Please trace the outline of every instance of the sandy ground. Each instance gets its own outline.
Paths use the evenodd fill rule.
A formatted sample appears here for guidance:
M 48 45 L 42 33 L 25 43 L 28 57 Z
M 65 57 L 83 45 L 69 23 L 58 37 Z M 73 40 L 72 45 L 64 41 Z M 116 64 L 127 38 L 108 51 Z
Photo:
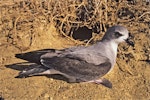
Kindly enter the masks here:
M 139 20 L 135 20 L 122 22 L 115 22 L 127 27 L 130 32 L 134 38 L 133 40 L 135 45 L 134 47 L 129 46 L 125 43 L 119 45 L 118 53 L 117 58 L 117 62 L 112 72 L 104 77 L 108 79 L 113 83 L 113 88 L 109 89 L 101 85 L 94 84 L 88 83 L 78 83 L 70 84 L 62 80 L 54 79 L 50 77 L 43 76 L 39 76 L 26 78 L 21 79 L 15 78 L 22 69 L 23 71 L 24 66 L 18 66 L 12 65 L 17 63 L 26 62 L 26 61 L 19 59 L 15 58 L 15 54 L 25 52 L 36 50 L 49 48 L 60 49 L 65 48 L 76 45 L 79 45 L 79 43 L 71 40 L 64 36 L 60 35 L 52 23 L 48 25 L 43 16 L 38 16 L 37 19 L 32 19 L 32 16 L 28 18 L 30 20 L 22 20 L 20 14 L 25 14 L 19 7 L 20 3 L 15 3 L 15 0 L 5 0 L 0 2 L 0 55 L 0 96 L 6 100 L 150 100 L 150 18 L 150 12 L 149 12 L 150 5 L 142 5 L 143 9 L 140 10 L 133 6 L 132 7 L 133 11 L 136 11 L 135 15 L 139 16 Z M 38 26 L 34 26 L 35 22 L 39 22 Z M 17 27 L 15 25 L 17 21 Z M 137 14 L 143 15 L 141 16 Z

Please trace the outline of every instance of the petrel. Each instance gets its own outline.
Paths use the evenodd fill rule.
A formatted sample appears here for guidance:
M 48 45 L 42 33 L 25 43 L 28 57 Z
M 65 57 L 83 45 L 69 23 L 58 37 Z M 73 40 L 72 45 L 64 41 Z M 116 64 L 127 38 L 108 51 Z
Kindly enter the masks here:
M 117 51 L 118 44 L 125 41 L 131 45 L 133 45 L 133 43 L 129 40 L 130 36 L 129 35 L 129 31 L 125 27 L 118 25 L 109 28 L 105 34 L 102 39 L 95 44 L 88 46 L 76 46 L 69 48 L 58 50 L 54 49 L 38 50 L 31 54 L 31 52 L 19 54 L 16 54 L 16 57 L 19 58 L 38 64 L 38 65 L 31 69 L 26 69 L 19 73 L 20 74 L 16 77 L 19 78 L 37 75 L 58 74 L 63 76 L 67 78 L 69 83 L 93 82 L 99 84 L 101 84 L 105 86 L 110 88 L 112 87 L 112 83 L 108 80 L 102 77 L 106 74 L 110 72 L 113 68 L 116 61 Z

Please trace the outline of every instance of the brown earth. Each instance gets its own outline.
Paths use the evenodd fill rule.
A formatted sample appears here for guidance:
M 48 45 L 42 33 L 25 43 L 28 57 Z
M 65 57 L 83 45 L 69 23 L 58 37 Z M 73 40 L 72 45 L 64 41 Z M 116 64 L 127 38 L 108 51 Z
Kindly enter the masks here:
M 124 0 L 124 1 L 117 2 L 114 0 L 110 0 L 103 2 L 99 2 L 106 8 L 97 13 L 103 12 L 107 14 L 104 18 L 100 17 L 95 17 L 95 21 L 101 20 L 103 26 L 111 26 L 117 24 L 127 27 L 130 32 L 133 36 L 133 40 L 135 45 L 134 47 L 129 46 L 124 43 L 120 45 L 118 51 L 117 62 L 112 72 L 104 77 L 108 79 L 113 83 L 113 88 L 109 89 L 101 85 L 85 83 L 78 83 L 70 84 L 64 81 L 46 77 L 47 76 L 39 76 L 20 79 L 14 77 L 24 68 L 14 68 L 12 64 L 23 62 L 26 61 L 15 58 L 15 54 L 25 52 L 42 49 L 50 48 L 59 49 L 66 48 L 71 46 L 80 45 L 84 45 L 87 43 L 78 41 L 66 36 L 62 31 L 57 29 L 62 26 L 56 25 L 55 21 L 52 20 L 54 16 L 60 15 L 64 16 L 65 12 L 62 9 L 69 6 L 61 5 L 64 1 L 66 3 L 72 0 L 59 0 L 63 2 L 56 3 L 51 0 L 4 0 L 0 2 L 0 66 L 0 96 L 6 100 L 150 100 L 150 4 L 143 0 L 134 2 L 134 0 L 128 1 Z M 95 40 L 100 39 L 105 30 L 100 34 L 96 35 Z M 56 7 L 52 12 L 51 7 L 55 4 L 60 4 L 61 6 Z M 58 20 L 63 22 L 65 19 L 65 17 L 58 17 Z M 99 0 L 94 0 L 97 5 Z M 59 14 L 59 10 L 63 11 Z M 72 21 L 75 19 L 69 19 Z M 7 67 L 8 65 L 13 67 Z M 62 6 L 62 8 L 57 8 Z M 63 21 L 60 18 L 64 19 Z M 86 24 L 87 26 L 90 24 Z

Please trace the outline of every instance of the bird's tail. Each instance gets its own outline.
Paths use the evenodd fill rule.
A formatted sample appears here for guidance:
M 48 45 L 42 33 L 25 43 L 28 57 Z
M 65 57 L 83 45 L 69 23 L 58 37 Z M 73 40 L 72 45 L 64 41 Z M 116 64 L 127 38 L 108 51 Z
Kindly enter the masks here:
M 50 68 L 45 67 L 41 65 L 37 66 L 33 68 L 30 68 L 26 69 L 19 73 L 19 75 L 14 78 L 24 78 L 37 75 L 41 75 L 42 72 L 44 72 Z
M 18 58 L 29 61 L 29 62 L 34 63 L 41 64 L 40 61 L 41 54 L 42 55 L 46 53 L 54 53 L 55 51 L 55 49 L 41 49 L 43 50 L 38 50 L 30 52 L 17 54 L 16 53 L 15 57 Z

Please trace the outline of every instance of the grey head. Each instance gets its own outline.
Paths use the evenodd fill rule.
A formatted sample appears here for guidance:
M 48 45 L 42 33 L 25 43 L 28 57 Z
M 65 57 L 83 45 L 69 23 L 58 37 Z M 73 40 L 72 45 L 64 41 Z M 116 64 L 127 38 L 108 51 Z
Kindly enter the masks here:
M 128 29 L 122 26 L 116 25 L 117 26 L 113 26 L 108 29 L 103 38 L 102 41 L 113 41 L 118 44 L 127 40 L 128 40 L 129 36 L 129 31 L 127 30 Z

